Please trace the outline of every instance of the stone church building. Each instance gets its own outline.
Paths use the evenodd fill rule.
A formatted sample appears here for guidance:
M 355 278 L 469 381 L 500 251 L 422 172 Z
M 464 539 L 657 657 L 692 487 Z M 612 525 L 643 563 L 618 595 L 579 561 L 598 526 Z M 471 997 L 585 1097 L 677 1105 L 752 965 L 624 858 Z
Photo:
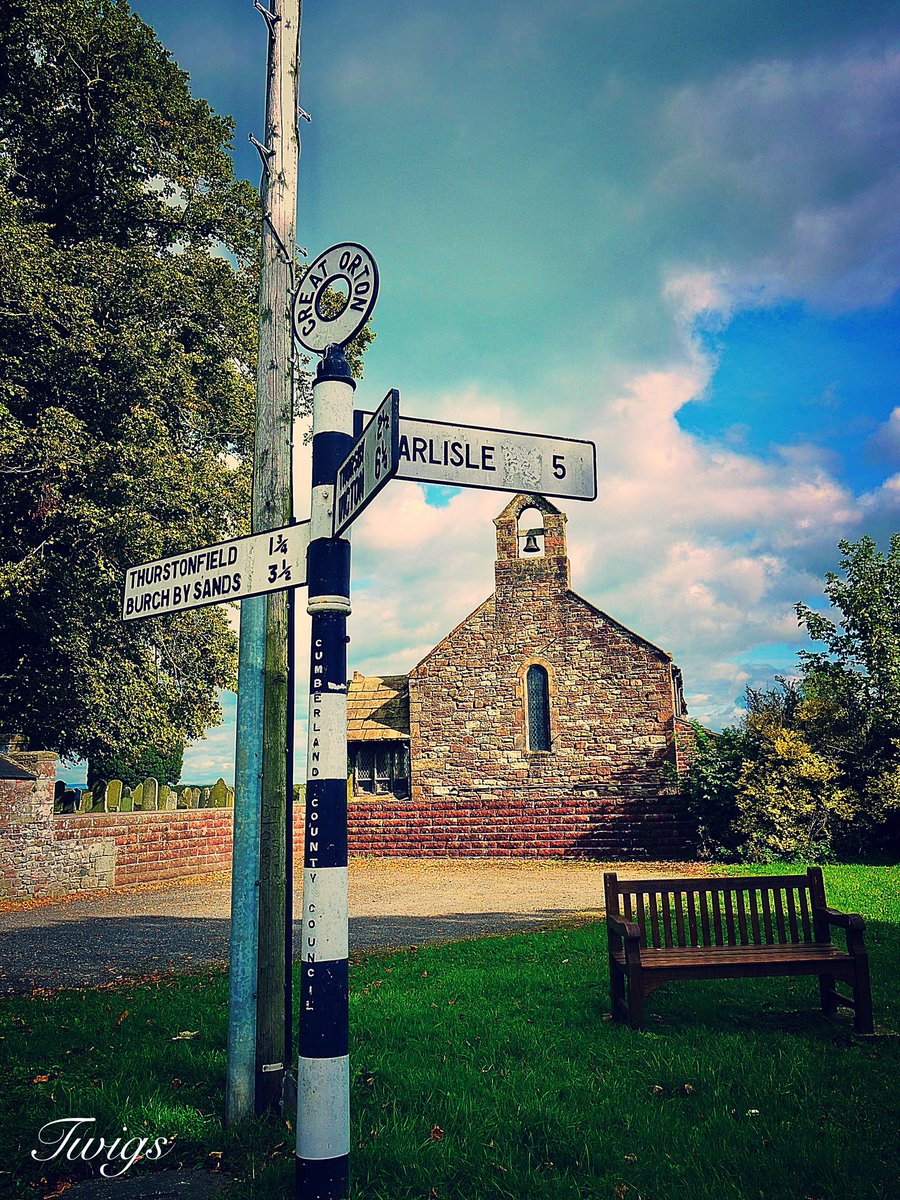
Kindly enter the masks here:
M 348 694 L 348 735 L 351 779 L 350 844 L 353 851 L 379 854 L 494 855 L 672 856 L 685 852 L 686 825 L 664 769 L 690 740 L 680 672 L 669 654 L 572 591 L 563 513 L 543 497 L 518 495 L 496 517 L 495 591 L 405 676 L 365 677 L 355 673 Z

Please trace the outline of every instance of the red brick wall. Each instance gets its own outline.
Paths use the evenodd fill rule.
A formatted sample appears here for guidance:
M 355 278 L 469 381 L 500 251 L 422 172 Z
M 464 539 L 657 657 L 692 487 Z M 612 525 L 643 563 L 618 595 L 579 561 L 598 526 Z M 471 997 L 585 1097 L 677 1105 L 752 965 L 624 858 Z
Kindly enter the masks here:
M 231 867 L 233 810 L 228 809 L 189 809 L 164 812 L 109 813 L 58 815 L 52 817 L 53 837 L 58 842 L 106 840 L 114 845 L 114 885 L 150 882 L 227 870 Z
M 543 789 L 536 795 L 518 792 L 495 798 L 473 794 L 433 801 L 378 799 L 351 802 L 348 817 L 348 846 L 351 854 L 369 854 L 378 856 L 539 857 L 625 858 L 630 857 L 678 858 L 688 852 L 687 829 L 672 801 L 631 799 L 620 801 L 565 795 L 550 795 Z M 302 853 L 302 834 L 295 834 L 296 856 Z

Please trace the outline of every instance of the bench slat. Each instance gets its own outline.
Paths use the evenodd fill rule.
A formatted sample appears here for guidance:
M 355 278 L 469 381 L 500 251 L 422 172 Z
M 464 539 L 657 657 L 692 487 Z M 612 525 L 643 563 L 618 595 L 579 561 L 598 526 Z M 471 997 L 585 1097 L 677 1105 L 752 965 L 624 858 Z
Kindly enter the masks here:
M 790 941 L 796 944 L 800 941 L 796 909 L 797 899 L 794 887 L 785 888 L 790 936 Z
M 719 946 L 724 945 L 721 909 L 721 892 L 715 892 L 710 895 L 715 936 L 715 944 Z
M 748 891 L 759 890 L 776 886 L 808 886 L 807 875 L 758 876 L 725 877 L 719 876 L 701 877 L 688 879 L 682 878 L 641 879 L 630 881 L 617 880 L 617 889 L 621 895 L 627 892 L 648 892 L 677 889 L 704 892 L 742 889 Z
M 673 945 L 673 937 L 671 907 L 671 897 L 669 892 L 664 891 L 660 893 L 660 904 L 662 912 L 663 933 L 665 946 L 671 948 Z
M 773 944 L 775 940 L 773 932 L 772 916 L 770 904 L 770 894 L 768 888 L 765 888 L 760 891 L 762 900 L 765 940 L 765 944 Z
M 697 947 L 698 941 L 698 936 L 696 906 L 696 894 L 692 891 L 688 891 L 686 895 L 690 936 L 690 944 Z
M 778 937 L 778 941 L 783 944 L 786 940 L 784 910 L 781 888 L 776 886 L 773 891 Z
M 686 946 L 687 942 L 685 930 L 685 923 L 683 911 L 683 892 L 677 890 L 674 895 L 677 945 L 682 946 Z
M 746 913 L 746 906 L 745 893 L 739 890 L 736 894 L 737 910 L 739 930 L 739 940 L 740 944 L 744 945 L 748 944 L 748 931 Z
M 727 944 L 732 946 L 736 944 L 736 934 L 734 916 L 734 894 L 730 890 L 723 893 L 725 916 L 725 927 L 727 935 Z
M 749 892 L 750 902 L 750 913 L 752 936 L 752 942 L 759 945 L 762 941 L 759 917 L 758 902 L 758 893 L 754 891 Z
M 838 946 L 831 943 L 788 944 L 762 947 L 752 946 L 647 949 L 642 952 L 642 964 L 646 967 L 709 965 L 732 963 L 746 965 L 748 969 L 771 961 L 785 963 L 831 962 L 849 960 L 850 956 Z M 613 953 L 617 961 L 624 962 L 624 953 L 620 948 Z
M 649 908 L 652 938 L 654 947 L 660 947 L 660 930 L 658 908 L 658 892 L 651 892 L 647 894 L 647 901 Z
M 708 906 L 709 894 L 701 891 L 698 895 L 701 913 L 702 937 L 702 944 L 708 946 L 712 944 L 711 939 L 709 912 Z
M 646 915 L 643 894 L 639 892 L 635 894 L 636 916 L 641 935 L 641 946 L 647 946 L 647 942 Z
M 808 887 L 799 887 L 798 891 L 800 904 L 802 928 L 805 942 L 810 943 L 813 939 L 810 916 Z

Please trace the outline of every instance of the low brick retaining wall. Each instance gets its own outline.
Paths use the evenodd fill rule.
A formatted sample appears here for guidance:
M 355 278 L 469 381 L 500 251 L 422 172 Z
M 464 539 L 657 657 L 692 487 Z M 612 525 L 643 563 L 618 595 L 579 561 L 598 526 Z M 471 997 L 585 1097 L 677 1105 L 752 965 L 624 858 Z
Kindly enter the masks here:
M 426 857 L 484 857 L 679 858 L 688 850 L 686 826 L 673 797 L 645 800 L 548 793 L 543 787 L 539 795 L 475 792 L 428 801 L 381 796 L 351 801 L 348 808 L 348 848 L 351 855 Z M 231 869 L 233 810 L 218 809 L 62 814 L 53 814 L 54 754 L 18 754 L 15 759 L 35 775 L 35 780 L 0 780 L 0 899 L 13 900 L 62 896 L 93 889 L 160 881 Z M 295 863 L 302 863 L 305 807 L 298 803 L 294 815 Z
M 230 870 L 232 849 L 232 810 L 205 809 L 115 814 L 54 815 L 52 821 L 54 838 L 57 843 L 89 843 L 100 840 L 112 846 L 114 885 L 144 883 Z
M 673 798 L 654 800 L 596 798 L 562 793 L 549 797 L 545 787 L 532 799 L 526 792 L 483 795 L 476 792 L 435 800 L 420 801 L 387 797 L 351 801 L 348 811 L 348 852 L 381 856 L 489 857 L 678 858 L 690 853 L 689 827 Z M 295 854 L 302 850 L 302 827 L 295 827 Z

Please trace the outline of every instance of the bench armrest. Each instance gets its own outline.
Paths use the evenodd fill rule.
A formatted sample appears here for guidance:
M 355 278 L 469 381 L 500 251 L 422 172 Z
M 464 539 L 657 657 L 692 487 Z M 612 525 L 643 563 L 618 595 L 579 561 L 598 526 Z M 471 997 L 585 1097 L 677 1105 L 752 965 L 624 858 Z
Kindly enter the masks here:
M 613 949 L 614 939 L 622 939 L 624 947 L 625 960 L 628 965 L 640 967 L 641 963 L 641 934 L 638 924 L 619 915 L 607 912 L 606 917 L 610 953 Z
M 851 931 L 862 933 L 865 928 L 865 923 L 861 915 L 844 913 L 827 907 L 815 910 L 827 920 L 829 924 Z
M 606 923 L 614 933 L 622 937 L 626 937 L 629 941 L 633 940 L 637 942 L 641 942 L 641 926 L 634 920 L 627 920 L 613 912 L 607 912 L 606 917 Z
M 829 925 L 843 928 L 846 932 L 848 954 L 865 954 L 864 939 L 865 922 L 860 915 L 844 913 L 826 906 L 814 909 L 814 916 L 825 920 Z

